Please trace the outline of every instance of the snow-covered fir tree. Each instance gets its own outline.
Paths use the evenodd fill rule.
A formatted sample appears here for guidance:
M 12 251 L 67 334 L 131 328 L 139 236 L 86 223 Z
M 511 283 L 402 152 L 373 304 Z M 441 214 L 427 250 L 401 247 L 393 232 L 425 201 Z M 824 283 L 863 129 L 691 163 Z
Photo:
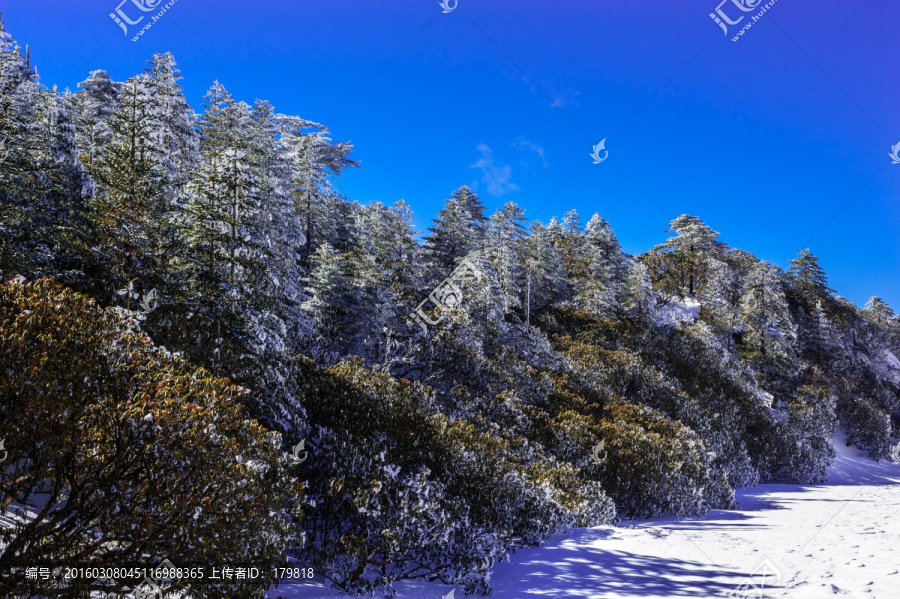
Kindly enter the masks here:
M 487 236 L 488 219 L 484 215 L 484 208 L 480 199 L 470 188 L 463 186 L 453 192 L 435 219 L 424 242 L 424 256 L 429 269 L 433 274 L 430 281 L 437 282 L 449 275 L 466 256 L 485 247 Z
M 740 311 L 741 323 L 744 328 L 743 343 L 745 357 L 760 367 L 766 375 L 770 377 L 775 374 L 789 376 L 796 367 L 796 359 L 794 345 L 796 334 L 794 324 L 791 319 L 787 302 L 785 298 L 779 269 L 771 264 L 761 261 L 750 272 L 745 282 Z

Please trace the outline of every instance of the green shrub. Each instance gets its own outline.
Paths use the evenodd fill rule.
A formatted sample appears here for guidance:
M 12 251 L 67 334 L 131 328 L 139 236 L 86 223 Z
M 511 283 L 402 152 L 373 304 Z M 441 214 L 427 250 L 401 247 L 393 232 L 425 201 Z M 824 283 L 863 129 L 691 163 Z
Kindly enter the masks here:
M 42 562 L 100 565 L 143 564 L 150 568 L 167 557 L 172 563 L 217 564 L 229 562 L 279 563 L 292 535 L 293 508 L 300 503 L 298 484 L 281 469 L 280 439 L 244 417 L 238 401 L 246 392 L 154 346 L 121 311 L 101 310 L 89 299 L 48 280 L 27 283 L 20 280 L 0 285 L 0 438 L 5 439 L 9 467 L 0 473 L 3 510 L 19 520 L 19 525 L 1 530 L 0 567 Z M 4 596 L 28 592 L 78 597 L 86 589 L 26 587 L 22 575 L 4 581 Z M 259 596 L 272 581 L 267 579 L 241 586 L 241 596 Z M 237 593 L 237 584 L 224 584 L 220 589 Z M 27 505 L 37 516 L 21 517 Z
M 538 417 L 534 420 L 543 431 L 540 436 L 549 451 L 579 466 L 585 479 L 596 481 L 613 500 L 619 514 L 631 518 L 644 518 L 664 513 L 675 514 L 699 514 L 709 509 L 707 497 L 713 487 L 709 474 L 709 457 L 701 440 L 688 428 L 665 417 L 648 407 L 631 405 L 613 399 L 603 406 L 601 417 L 588 416 L 569 410 L 562 411 L 554 418 L 543 421 Z M 593 448 L 603 440 L 605 461 L 598 465 L 592 461 Z
M 301 387 L 306 390 L 305 407 L 312 427 L 311 458 L 302 471 L 309 479 L 308 542 L 300 551 L 302 558 L 330 577 L 337 587 L 354 594 L 377 591 L 390 595 L 393 581 L 420 578 L 458 584 L 470 592 L 489 592 L 488 573 L 493 564 L 507 557 L 511 548 L 536 544 L 571 525 L 604 524 L 613 518 L 612 503 L 595 484 L 584 483 L 572 468 L 535 455 L 523 439 L 506 439 L 479 431 L 473 424 L 448 418 L 437 411 L 431 389 L 366 369 L 353 362 L 343 362 L 323 371 L 304 361 L 296 365 Z
M 837 408 L 838 421 L 847 435 L 847 443 L 868 451 L 872 458 L 878 460 L 887 455 L 891 445 L 891 421 L 889 413 L 885 410 L 875 401 L 867 397 L 857 396 L 851 396 L 840 399 Z

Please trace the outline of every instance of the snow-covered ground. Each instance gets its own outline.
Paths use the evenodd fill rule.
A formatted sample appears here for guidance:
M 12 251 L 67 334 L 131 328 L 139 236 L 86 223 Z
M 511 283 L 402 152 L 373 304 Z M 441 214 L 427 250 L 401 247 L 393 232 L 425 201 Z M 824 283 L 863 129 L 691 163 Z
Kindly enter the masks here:
M 832 597 L 893 599 L 900 595 L 900 464 L 873 461 L 837 440 L 835 444 L 838 453 L 825 486 L 769 485 L 738 491 L 739 511 L 713 511 L 699 518 L 664 519 L 624 522 L 620 526 L 577 529 L 554 538 L 540 548 L 520 550 L 509 563 L 497 565 L 492 582 L 496 599 L 628 599 L 724 597 L 789 597 L 793 599 Z M 270 598 L 313 599 L 338 596 L 323 585 L 283 586 L 268 593 Z M 447 595 L 453 587 L 415 583 L 398 584 L 399 599 L 439 599 Z M 455 590 L 455 599 L 463 598 L 462 590 Z

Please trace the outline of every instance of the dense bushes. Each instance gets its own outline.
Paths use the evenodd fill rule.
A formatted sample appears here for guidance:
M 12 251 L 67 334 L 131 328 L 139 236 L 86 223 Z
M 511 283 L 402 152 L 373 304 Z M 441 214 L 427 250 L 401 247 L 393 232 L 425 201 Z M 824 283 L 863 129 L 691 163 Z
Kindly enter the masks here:
M 307 393 L 305 404 L 311 427 L 310 460 L 302 468 L 309 481 L 310 506 L 306 521 L 308 539 L 300 554 L 345 590 L 356 592 L 383 589 L 393 581 L 406 578 L 422 578 L 458 584 L 470 591 L 487 592 L 489 568 L 515 547 L 539 543 L 553 533 L 573 525 L 597 525 L 613 519 L 613 505 L 596 483 L 584 482 L 570 465 L 552 463 L 533 453 L 524 439 L 509 440 L 478 431 L 472 424 L 447 418 L 436 409 L 434 394 L 425 387 L 362 368 L 358 363 L 345 362 L 323 371 L 304 361 L 298 364 L 298 374 Z
M 709 477 L 710 456 L 698 436 L 689 428 L 667 419 L 650 408 L 617 402 L 606 406 L 607 415 L 596 428 L 598 437 L 606 440 L 610 458 L 602 465 L 603 472 L 600 479 L 605 490 L 615 499 L 617 507 L 625 517 L 648 517 L 662 513 L 685 514 L 699 514 L 709 509 L 709 495 L 712 482 Z
M 847 443 L 868 450 L 874 459 L 879 459 L 886 456 L 891 444 L 891 421 L 889 413 L 882 408 L 878 403 L 870 398 L 862 396 L 851 396 L 843 399 L 839 402 L 837 412 L 847 436 Z
M 683 514 L 699 514 L 709 509 L 709 495 L 712 484 L 709 475 L 709 458 L 701 440 L 687 427 L 667 419 L 653 409 L 628 404 L 615 400 L 604 405 L 599 418 L 564 409 L 552 419 L 534 418 L 539 428 L 536 432 L 552 453 L 582 466 L 582 476 L 590 480 L 596 480 L 615 502 L 617 510 L 622 516 L 633 518 L 648 517 L 662 513 Z M 602 440 L 604 444 L 600 465 L 592 461 L 593 448 Z
M 714 485 L 708 499 L 713 507 L 733 507 L 733 488 L 754 486 L 758 481 L 808 483 L 821 482 L 833 457 L 831 439 L 837 419 L 835 392 L 821 383 L 829 377 L 818 368 L 804 369 L 803 380 L 808 382 L 778 402 L 761 390 L 753 372 L 723 348 L 704 323 L 643 329 L 636 333 L 628 323 L 605 321 L 580 313 L 564 313 L 556 320 L 568 324 L 582 342 L 560 335 L 553 339 L 573 366 L 585 388 L 607 389 L 635 402 L 647 405 L 684 424 L 697 433 L 713 456 L 710 477 L 722 484 Z M 853 402 L 842 418 L 862 420 L 851 429 L 867 436 L 852 439 L 886 448 L 889 438 L 884 412 L 874 414 L 874 402 Z
M 835 398 L 826 387 L 807 385 L 799 389 L 797 397 L 788 401 L 767 455 L 772 457 L 764 469 L 764 482 L 784 482 L 804 484 L 821 484 L 827 480 L 827 467 L 836 456 L 832 443 L 836 421 L 835 412 Z
M 246 392 L 152 345 L 126 313 L 99 309 L 93 301 L 47 280 L 27 283 L 20 280 L 0 285 L 0 433 L 9 454 L 0 481 L 3 510 L 19 524 L 1 531 L 3 546 L 0 567 L 46 562 L 100 565 L 143 564 L 150 567 L 167 558 L 174 563 L 280 562 L 292 535 L 293 512 L 300 505 L 299 484 L 281 469 L 280 439 L 246 418 L 238 402 Z M 32 586 L 26 590 L 24 576 L 5 577 L 3 596 L 41 592 L 75 596 L 84 590 L 71 588 L 53 591 Z M 244 597 L 262 591 L 269 578 L 240 586 Z M 237 592 L 234 584 L 222 586 L 222 592 Z
M 702 503 L 684 509 L 693 513 L 703 505 L 724 509 L 734 508 L 734 487 L 754 485 L 759 478 L 749 448 L 753 435 L 774 435 L 774 420 L 752 391 L 752 387 L 727 360 L 689 330 L 635 327 L 634 323 L 609 321 L 580 312 L 560 312 L 556 321 L 564 324 L 553 338 L 555 345 L 567 359 L 570 372 L 558 378 L 563 382 L 558 390 L 566 390 L 556 401 L 560 409 L 575 408 L 585 403 L 583 398 L 594 396 L 594 403 L 603 405 L 608 394 L 621 398 L 628 403 L 651 408 L 659 415 L 677 423 L 702 439 L 709 472 L 702 478 L 704 486 Z M 682 357 L 682 351 L 692 359 Z

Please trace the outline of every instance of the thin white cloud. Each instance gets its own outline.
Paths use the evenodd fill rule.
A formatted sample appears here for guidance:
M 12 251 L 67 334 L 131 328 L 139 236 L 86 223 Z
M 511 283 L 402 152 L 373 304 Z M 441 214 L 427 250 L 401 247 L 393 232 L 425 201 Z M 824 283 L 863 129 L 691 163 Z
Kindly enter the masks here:
M 481 153 L 481 158 L 469 167 L 482 169 L 482 182 L 486 184 L 488 193 L 495 196 L 501 196 L 511 192 L 518 191 L 519 187 L 515 184 L 511 182 L 511 167 L 507 164 L 498 164 L 495 160 L 491 149 L 488 145 L 481 143 L 476 147 Z
M 512 145 L 521 151 L 531 151 L 537 154 L 541 161 L 543 167 L 548 168 L 549 164 L 545 158 L 545 153 L 543 147 L 539 144 L 530 141 L 524 138 L 520 137 L 517 142 Z

